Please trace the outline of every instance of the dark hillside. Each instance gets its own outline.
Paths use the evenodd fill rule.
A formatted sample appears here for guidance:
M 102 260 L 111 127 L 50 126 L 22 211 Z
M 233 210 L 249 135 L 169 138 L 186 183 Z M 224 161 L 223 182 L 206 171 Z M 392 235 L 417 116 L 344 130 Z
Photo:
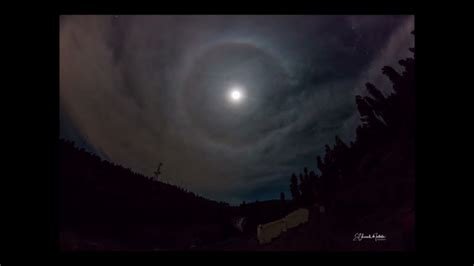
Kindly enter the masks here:
M 230 213 L 228 204 L 209 200 L 175 186 L 156 181 L 109 162 L 102 160 L 96 156 L 74 147 L 73 143 L 59 140 L 59 208 L 61 232 L 68 232 L 67 235 L 89 235 L 93 238 L 108 239 L 112 242 L 123 243 L 129 248 L 140 247 L 146 248 L 159 247 L 164 248 L 185 247 L 194 240 L 206 241 L 205 236 L 210 236 L 208 241 L 225 237 Z M 191 231 L 184 240 L 170 232 L 177 231 Z

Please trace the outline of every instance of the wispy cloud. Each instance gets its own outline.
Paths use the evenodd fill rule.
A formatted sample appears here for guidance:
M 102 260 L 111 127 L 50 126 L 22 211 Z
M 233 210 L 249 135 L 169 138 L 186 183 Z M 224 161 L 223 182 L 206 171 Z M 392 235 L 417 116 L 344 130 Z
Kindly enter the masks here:
M 279 191 L 287 191 L 288 174 L 305 166 L 314 167 L 315 155 L 320 154 L 325 143 L 332 143 L 336 134 L 349 141 L 358 122 L 354 98 L 363 81 L 378 80 L 376 69 L 387 63 L 396 62 L 411 43 L 405 34 L 410 32 L 413 18 L 401 16 L 352 17 L 338 16 L 247 16 L 118 16 L 66 16 L 61 18 L 60 45 L 60 100 L 71 126 L 95 148 L 113 161 L 147 175 L 151 175 L 158 162 L 163 162 L 163 176 L 172 182 L 214 199 L 237 201 L 273 195 L 278 196 Z M 224 77 L 227 69 L 237 69 L 240 77 L 245 77 L 257 98 L 240 112 L 220 111 L 226 103 L 218 101 L 220 78 L 203 78 L 197 70 L 210 71 L 218 77 Z M 234 64 L 230 56 L 222 59 L 227 50 L 251 56 L 252 60 Z M 207 98 L 203 100 L 216 102 L 215 106 L 199 103 L 198 98 L 205 94 Z M 211 128 L 220 124 L 223 128 Z M 196 122 L 197 117 L 205 122 Z M 211 57 L 215 64 L 210 66 Z M 280 77 L 277 83 L 275 75 Z

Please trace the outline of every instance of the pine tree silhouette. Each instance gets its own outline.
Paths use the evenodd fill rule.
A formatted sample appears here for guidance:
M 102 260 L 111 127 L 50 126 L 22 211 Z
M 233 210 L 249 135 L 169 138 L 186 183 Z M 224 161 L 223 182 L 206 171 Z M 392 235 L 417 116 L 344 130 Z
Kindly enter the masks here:
M 348 186 L 355 186 L 359 184 L 375 169 L 386 171 L 384 167 L 391 161 L 380 162 L 380 156 L 388 156 L 392 153 L 396 152 L 402 162 L 409 165 L 399 166 L 392 171 L 406 175 L 413 176 L 413 160 L 415 116 L 415 56 L 398 61 L 403 68 L 402 74 L 398 72 L 392 67 L 388 66 L 382 67 L 382 72 L 392 83 L 394 92 L 386 96 L 372 83 L 365 83 L 368 96 L 363 97 L 358 94 L 355 98 L 356 106 L 361 118 L 362 124 L 356 128 L 356 138 L 347 145 L 341 140 L 339 136 L 335 136 L 335 143 L 333 148 L 326 144 L 324 157 L 317 156 L 316 164 L 321 174 L 318 178 L 311 172 L 307 178 L 307 169 L 305 169 L 305 177 L 300 176 L 301 197 L 303 201 L 318 202 L 325 205 L 330 203 L 342 207 L 334 202 L 334 195 L 338 194 L 342 197 L 341 191 Z M 383 202 L 378 198 L 373 199 L 375 205 L 383 203 L 387 206 L 398 204 L 389 198 L 394 196 L 383 192 L 381 195 L 387 199 Z M 353 198 L 353 210 L 357 205 L 361 208 L 368 204 Z M 410 191 L 409 182 L 399 186 L 398 191 Z M 292 189 L 298 180 L 293 174 L 292 179 Z M 391 142 L 400 143 L 395 151 Z M 414 54 L 415 48 L 408 49 Z M 400 197 L 400 202 L 405 201 Z M 393 190 L 387 187 L 388 191 Z M 370 187 L 370 183 L 365 186 Z
M 290 189 L 292 196 L 293 200 L 297 203 L 301 202 L 300 201 L 300 193 L 298 184 L 298 180 L 295 174 L 293 173 L 291 177 L 291 182 Z
M 158 168 L 157 166 L 157 170 L 155 172 L 154 170 L 155 180 L 159 180 L 160 175 L 161 173 L 160 169 L 161 169 L 162 164 L 160 161 Z

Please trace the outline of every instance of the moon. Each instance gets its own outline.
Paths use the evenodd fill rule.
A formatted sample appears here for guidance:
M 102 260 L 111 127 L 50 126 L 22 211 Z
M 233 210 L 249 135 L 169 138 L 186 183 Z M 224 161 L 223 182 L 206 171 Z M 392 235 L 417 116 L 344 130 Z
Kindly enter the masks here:
M 225 41 L 208 45 L 197 52 L 181 74 L 176 97 L 177 108 L 183 116 L 180 121 L 191 130 L 195 130 L 195 135 L 201 142 L 237 153 L 251 148 L 263 141 L 266 135 L 277 129 L 281 125 L 277 123 L 271 123 L 268 117 L 268 112 L 282 112 L 281 108 L 275 108 L 272 106 L 281 106 L 279 101 L 284 101 L 286 97 L 271 97 L 274 95 L 287 93 L 289 86 L 288 79 L 289 75 L 280 59 L 261 47 L 252 43 L 245 43 L 238 41 Z M 239 91 L 233 95 L 233 91 Z M 253 60 L 243 60 L 245 58 Z
M 240 87 L 236 86 L 235 86 L 231 88 L 230 89 L 229 97 L 232 103 L 237 103 L 241 101 L 243 97 L 243 91 Z
M 234 90 L 231 92 L 231 96 L 234 101 L 236 101 L 240 100 L 241 96 L 241 95 L 240 91 L 236 90 Z

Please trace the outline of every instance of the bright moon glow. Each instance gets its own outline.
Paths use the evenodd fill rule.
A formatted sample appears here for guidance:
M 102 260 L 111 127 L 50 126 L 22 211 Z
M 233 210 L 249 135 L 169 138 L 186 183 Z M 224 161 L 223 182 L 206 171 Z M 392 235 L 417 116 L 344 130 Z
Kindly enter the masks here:
M 232 102 L 236 103 L 241 101 L 243 97 L 243 93 L 241 88 L 239 87 L 233 87 L 230 89 L 230 93 L 229 95 Z
M 241 97 L 241 93 L 239 91 L 235 90 L 233 91 L 232 92 L 231 97 L 235 100 L 239 100 Z

